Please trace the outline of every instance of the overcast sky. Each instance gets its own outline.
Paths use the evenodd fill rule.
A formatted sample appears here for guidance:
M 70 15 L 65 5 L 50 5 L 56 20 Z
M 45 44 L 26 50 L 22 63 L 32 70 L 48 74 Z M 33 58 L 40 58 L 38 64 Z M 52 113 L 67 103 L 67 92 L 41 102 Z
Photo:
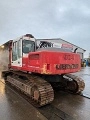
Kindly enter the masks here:
M 34 35 L 36 39 L 37 38 L 61 38 L 78 46 L 82 47 L 82 48 L 87 50 L 86 54 L 85 52 L 85 57 L 88 57 L 90 50 L 90 0 L 4 0 L 0 1 L 0 44 L 2 44 L 7 41 L 18 37 L 27 33 L 30 33 Z

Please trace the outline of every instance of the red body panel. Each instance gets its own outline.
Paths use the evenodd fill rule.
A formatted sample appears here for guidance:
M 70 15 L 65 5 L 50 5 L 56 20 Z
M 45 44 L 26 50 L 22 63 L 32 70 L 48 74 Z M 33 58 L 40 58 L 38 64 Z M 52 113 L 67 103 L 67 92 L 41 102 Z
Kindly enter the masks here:
M 26 58 L 22 58 L 22 67 L 17 68 L 18 67 L 12 66 L 12 68 L 15 68 L 17 69 L 31 72 L 43 74 L 53 74 L 51 75 L 58 74 L 63 74 L 76 72 L 80 70 L 81 68 L 81 62 L 79 54 L 68 52 L 61 52 L 45 51 L 40 51 L 42 52 L 38 51 L 40 52 L 35 52 L 29 53 L 28 57 Z

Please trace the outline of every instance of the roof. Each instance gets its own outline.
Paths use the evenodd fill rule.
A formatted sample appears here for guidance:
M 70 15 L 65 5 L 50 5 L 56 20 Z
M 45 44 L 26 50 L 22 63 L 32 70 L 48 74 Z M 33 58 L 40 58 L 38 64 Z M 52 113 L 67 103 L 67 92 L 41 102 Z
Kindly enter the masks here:
M 80 48 L 81 49 L 85 52 L 86 50 L 78 46 L 67 41 L 60 38 L 51 38 L 53 39 L 49 38 L 51 39 L 42 39 L 45 40 L 61 40 L 70 44 L 75 46 L 76 47 Z M 41 37 L 40 39 L 36 39 L 38 40 L 42 40 Z
M 5 45 L 7 45 L 10 41 L 10 40 L 6 42 L 1 45 L 0 46 Z

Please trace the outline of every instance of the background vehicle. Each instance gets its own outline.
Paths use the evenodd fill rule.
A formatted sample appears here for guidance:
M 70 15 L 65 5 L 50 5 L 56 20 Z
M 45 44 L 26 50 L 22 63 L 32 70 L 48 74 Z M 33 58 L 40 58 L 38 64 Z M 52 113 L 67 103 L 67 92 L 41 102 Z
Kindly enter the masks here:
M 10 84 L 18 89 L 29 97 L 33 102 L 33 104 L 38 106 L 38 107 L 51 103 L 54 99 L 54 87 L 61 87 L 64 89 L 73 93 L 79 93 L 84 90 L 85 85 L 83 80 L 77 76 L 68 73 L 73 73 L 79 71 L 81 68 L 81 62 L 79 54 L 73 53 L 70 51 L 66 49 L 61 49 L 59 44 L 58 41 L 52 40 L 38 41 L 30 34 L 26 34 L 15 40 L 10 40 L 8 45 L 9 53 L 6 57 L 8 57 L 9 63 L 7 61 L 8 66 L 8 70 L 6 71 L 2 71 L 2 75 L 4 78 L 6 82 L 10 83 Z
M 87 60 L 83 59 L 81 61 L 81 67 L 86 67 L 86 61 Z

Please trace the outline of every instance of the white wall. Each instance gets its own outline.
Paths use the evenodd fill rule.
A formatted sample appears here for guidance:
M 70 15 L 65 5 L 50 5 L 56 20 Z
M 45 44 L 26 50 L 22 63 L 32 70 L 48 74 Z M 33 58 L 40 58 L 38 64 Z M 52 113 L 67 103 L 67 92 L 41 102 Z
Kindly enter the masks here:
M 76 52 L 80 54 L 81 59 L 83 59 L 84 55 L 84 51 L 85 52 L 81 47 L 80 49 L 79 46 Z M 65 44 L 71 44 L 69 42 L 65 41 L 64 42 L 61 38 L 60 40 L 60 43 Z M 78 47 L 72 44 L 70 45 L 73 45 L 73 49 L 72 52 L 74 52 L 74 50 Z

